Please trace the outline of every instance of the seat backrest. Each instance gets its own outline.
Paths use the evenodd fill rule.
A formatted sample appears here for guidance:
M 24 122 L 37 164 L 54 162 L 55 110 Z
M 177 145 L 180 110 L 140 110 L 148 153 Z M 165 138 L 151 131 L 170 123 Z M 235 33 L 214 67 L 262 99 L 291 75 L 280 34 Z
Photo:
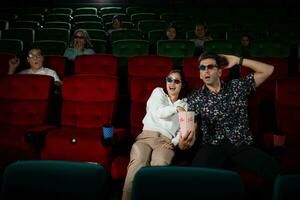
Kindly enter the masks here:
M 143 55 L 139 56 L 131 57 L 128 60 L 128 74 L 129 78 L 144 77 L 153 78 L 157 78 L 164 77 L 172 70 L 173 64 L 172 59 L 168 57 L 153 55 L 148 55 L 142 56 Z
M 45 29 L 38 30 L 36 33 L 36 40 L 51 40 L 62 41 L 66 43 L 67 45 L 69 42 L 70 35 L 70 31 L 69 29 L 57 28 L 43 28 Z
M 5 76 L 0 77 L 0 83 L 2 87 L 0 87 L 0 123 L 12 125 L 37 125 L 46 123 L 48 121 L 50 109 L 53 85 L 54 79 L 50 76 L 42 75 L 20 74 L 15 75 L 11 75 Z
M 132 137 L 136 137 L 140 132 L 141 134 L 142 128 L 143 126 L 142 121 L 146 113 L 146 103 L 152 92 L 154 88 L 159 87 L 165 88 L 165 79 L 163 78 L 143 78 L 139 77 L 141 78 L 132 78 L 130 81 L 130 97 L 131 101 L 130 114 L 130 126 L 131 130 L 130 133 Z
M 300 174 L 288 174 L 286 175 L 279 175 L 276 180 L 275 182 L 273 196 L 273 200 L 281 200 L 298 199 L 300 196 L 300 183 L 299 185 L 300 179 Z
M 296 134 L 299 138 L 300 130 L 300 125 L 299 127 L 300 121 L 300 81 L 299 77 L 295 78 L 291 78 L 278 80 L 276 82 L 276 94 L 275 101 L 276 109 L 277 123 L 279 131 L 283 131 L 285 133 L 289 133 Z
M 96 74 L 106 76 L 117 76 L 118 69 L 117 66 L 118 62 L 116 57 L 112 55 L 106 54 L 94 54 L 92 55 L 84 55 L 76 57 L 74 65 L 75 65 L 75 74 Z
M 209 52 L 213 52 L 218 54 L 222 54 L 237 55 L 237 56 L 240 55 L 240 45 L 239 43 L 234 41 L 220 40 L 210 40 L 212 41 L 208 41 L 204 42 L 204 46 L 203 47 L 204 51 Z
M 194 50 L 195 46 L 194 42 L 190 41 L 182 40 L 162 40 L 157 42 L 157 55 L 181 58 L 188 57 L 192 57 L 194 54 Z
M 7 75 L 9 67 L 9 60 L 13 58 L 16 55 L 12 54 L 4 53 L 0 53 L 0 75 Z
M 148 55 L 149 53 L 149 42 L 145 40 L 139 40 L 129 39 L 127 40 L 119 40 L 112 43 L 112 49 L 113 55 L 120 57 L 130 57 L 140 55 Z
M 43 53 L 43 55 L 63 55 L 65 51 L 67 45 L 66 42 L 57 40 L 38 40 L 33 43 L 40 48 Z
M 24 47 L 23 42 L 22 40 L 14 39 L 0 39 L 0 52 L 3 53 L 10 53 L 15 55 L 19 55 L 22 54 Z
M 116 77 L 112 77 L 96 75 L 75 75 L 73 76 L 65 77 L 63 83 L 62 90 L 62 94 L 63 100 L 62 107 L 61 124 L 64 126 L 69 126 L 83 128 L 95 128 L 100 127 L 105 124 L 112 124 L 113 117 L 115 112 L 115 108 L 118 94 L 118 80 Z
M 172 199 L 176 200 L 183 199 L 197 199 L 220 200 L 226 199 L 237 200 L 245 199 L 243 184 L 238 174 L 232 171 L 222 170 L 218 169 L 185 167 L 167 166 L 153 166 L 149 167 L 144 167 L 139 170 L 134 177 L 132 193 L 132 200 L 148 200 L 157 199 L 155 200 Z
M 114 30 L 111 32 L 111 36 L 110 38 L 112 42 L 119 40 L 132 39 L 143 39 L 143 35 L 141 31 L 133 29 L 123 29 L 119 30 Z
M 52 199 L 82 199 L 91 200 L 102 199 L 105 197 L 106 173 L 104 167 L 98 164 L 79 162 L 56 161 L 40 160 L 33 161 L 18 161 L 8 166 L 5 170 L 3 177 L 2 191 L 4 200 L 21 198 L 36 200 L 41 199 L 49 200 Z
M 61 80 L 64 78 L 66 69 L 67 67 L 67 58 L 63 56 L 57 55 L 48 55 L 43 57 L 45 58 L 44 62 L 45 66 L 46 66 L 51 69 L 52 69 L 57 73 Z

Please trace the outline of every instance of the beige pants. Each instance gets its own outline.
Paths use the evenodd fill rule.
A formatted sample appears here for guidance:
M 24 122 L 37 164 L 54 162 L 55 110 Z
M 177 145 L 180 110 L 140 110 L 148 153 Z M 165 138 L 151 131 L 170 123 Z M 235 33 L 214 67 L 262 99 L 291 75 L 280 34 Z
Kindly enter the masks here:
M 161 146 L 166 142 L 171 142 L 170 139 L 162 135 L 158 132 L 148 131 L 144 131 L 137 136 L 136 140 L 131 149 L 130 157 L 130 161 L 128 167 L 127 174 L 124 185 L 123 192 L 122 200 L 128 200 L 131 198 L 131 194 L 132 184 L 134 176 L 138 170 L 142 167 L 147 166 L 164 166 L 170 164 L 174 156 L 174 150 L 166 149 Z

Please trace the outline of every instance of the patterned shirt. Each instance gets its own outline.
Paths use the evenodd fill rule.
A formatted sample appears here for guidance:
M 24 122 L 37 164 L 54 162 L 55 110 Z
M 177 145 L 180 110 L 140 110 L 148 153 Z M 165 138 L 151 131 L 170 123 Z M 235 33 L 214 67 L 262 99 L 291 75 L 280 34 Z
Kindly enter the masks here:
M 243 144 L 252 144 L 252 138 L 249 127 L 248 120 L 248 95 L 255 90 L 254 74 L 249 74 L 248 76 L 238 79 L 234 79 L 226 83 L 221 80 L 221 91 L 217 94 L 210 91 L 205 85 L 200 89 L 196 91 L 187 98 L 188 110 L 195 111 L 195 115 L 201 120 L 201 128 L 203 135 L 203 143 L 206 144 L 218 145 L 226 138 L 230 140 L 230 142 L 236 146 Z

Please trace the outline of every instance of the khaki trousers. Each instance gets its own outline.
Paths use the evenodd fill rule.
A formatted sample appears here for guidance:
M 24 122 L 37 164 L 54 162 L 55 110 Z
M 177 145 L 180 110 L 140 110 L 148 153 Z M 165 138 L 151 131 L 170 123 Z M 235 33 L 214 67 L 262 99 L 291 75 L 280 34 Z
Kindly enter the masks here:
M 175 154 L 174 150 L 166 149 L 161 146 L 166 142 L 171 142 L 171 140 L 158 132 L 150 131 L 144 131 L 137 136 L 136 140 L 131 149 L 130 160 L 127 171 L 127 175 L 124 183 L 122 200 L 129 200 L 131 197 L 132 181 L 133 183 L 134 176 L 138 170 L 142 167 L 147 166 L 161 166 L 170 165 L 171 162 Z

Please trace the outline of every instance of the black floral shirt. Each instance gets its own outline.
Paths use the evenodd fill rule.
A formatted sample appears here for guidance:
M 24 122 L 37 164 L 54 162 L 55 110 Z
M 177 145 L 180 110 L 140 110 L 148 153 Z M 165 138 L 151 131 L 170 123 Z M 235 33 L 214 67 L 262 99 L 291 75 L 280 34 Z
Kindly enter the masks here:
M 248 96 L 255 88 L 254 74 L 249 74 L 248 76 L 238 79 L 234 79 L 226 83 L 221 80 L 221 91 L 217 94 L 208 90 L 208 89 L 205 85 L 200 89 L 196 91 L 187 98 L 188 108 L 189 111 L 195 111 L 195 114 L 198 119 L 200 118 L 201 128 L 203 135 L 203 143 L 206 144 L 218 145 L 225 138 L 229 139 L 231 143 L 237 146 L 244 144 L 252 144 L 252 138 L 249 127 L 248 120 Z

